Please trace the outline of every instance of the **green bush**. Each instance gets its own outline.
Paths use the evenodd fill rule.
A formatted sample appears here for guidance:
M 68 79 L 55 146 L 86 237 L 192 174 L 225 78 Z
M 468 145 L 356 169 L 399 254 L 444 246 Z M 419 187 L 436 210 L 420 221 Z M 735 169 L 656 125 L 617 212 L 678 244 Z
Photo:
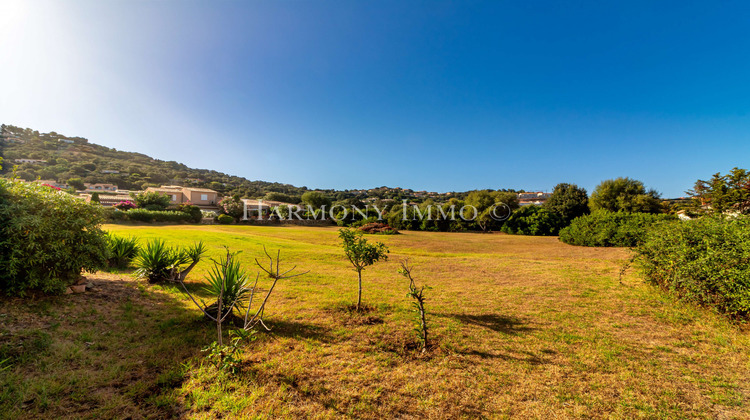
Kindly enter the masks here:
M 178 280 L 180 276 L 184 277 L 200 260 L 206 249 L 202 242 L 197 243 L 192 246 L 185 248 L 175 248 L 167 246 L 165 242 L 161 240 L 155 240 L 147 243 L 146 246 L 140 249 L 134 263 L 136 268 L 135 275 L 138 278 L 146 278 L 151 283 L 157 283 Z M 183 270 L 183 266 L 190 264 L 188 268 Z
M 178 210 L 189 215 L 190 215 L 190 221 L 194 223 L 201 223 L 203 216 L 201 209 L 197 206 L 189 204 L 181 204 L 178 208 Z
M 643 268 L 646 279 L 664 289 L 675 293 L 682 298 L 710 307 L 734 317 L 746 317 L 750 312 L 750 217 L 725 218 L 714 216 L 676 223 L 661 224 L 650 230 L 643 243 L 636 248 L 637 257 Z
M 216 221 L 220 224 L 230 224 L 234 222 L 234 218 L 231 216 L 224 214 L 220 214 L 216 219 Z
M 657 223 L 678 220 L 674 215 L 639 213 L 613 212 L 602 210 L 597 210 L 588 215 L 574 219 L 571 225 L 561 230 L 559 235 L 561 241 L 572 245 L 602 247 L 633 247 L 641 243 L 648 229 Z
M 191 214 L 178 211 L 155 211 L 143 209 L 133 209 L 126 212 L 128 220 L 140 222 L 146 222 L 150 223 L 155 222 L 183 223 L 193 221 L 193 217 Z
M 108 240 L 110 255 L 108 263 L 111 268 L 126 268 L 134 258 L 138 255 L 140 248 L 137 238 L 131 237 L 126 238 L 113 235 L 108 235 Z
M 36 289 L 49 293 L 59 293 L 76 280 L 82 271 L 93 272 L 105 266 L 107 262 L 108 250 L 105 233 L 101 229 L 102 215 L 101 208 L 60 191 L 34 183 L 28 183 L 0 180 L 0 287 L 6 294 L 23 295 L 28 289 Z
M 557 235 L 559 231 L 564 225 L 564 220 L 560 215 L 540 206 L 533 205 L 529 205 L 520 208 L 512 213 L 509 219 L 505 221 L 501 229 L 504 233 L 540 236 L 546 236 Z

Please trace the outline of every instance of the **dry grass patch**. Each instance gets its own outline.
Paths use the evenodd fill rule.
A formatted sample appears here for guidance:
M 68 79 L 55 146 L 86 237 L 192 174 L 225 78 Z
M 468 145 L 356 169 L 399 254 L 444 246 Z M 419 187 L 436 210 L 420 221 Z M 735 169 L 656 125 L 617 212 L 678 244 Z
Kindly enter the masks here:
M 0 374 L 0 412 L 10 417 L 104 417 L 277 418 L 281 417 L 434 418 L 748 418 L 749 333 L 716 315 L 679 302 L 644 284 L 633 269 L 619 283 L 620 266 L 630 257 L 627 250 L 570 247 L 553 239 L 504 235 L 411 232 L 376 238 L 391 247 L 390 261 L 370 266 L 364 275 L 364 301 L 369 310 L 359 314 L 346 309 L 356 301 L 356 276 L 342 255 L 335 228 L 215 226 L 106 227 L 113 232 L 185 245 L 201 238 L 209 247 L 209 256 L 219 256 L 225 245 L 244 252 L 238 256 L 248 268 L 263 246 L 281 250 L 285 260 L 311 273 L 278 285 L 265 316 L 273 330 L 247 346 L 239 373 L 231 377 L 201 362 L 200 349 L 214 340 L 212 328 L 175 288 L 144 285 L 121 275 L 94 275 L 98 292 L 32 300 L 0 300 L 0 357 L 11 356 L 11 368 Z M 419 356 L 406 284 L 397 272 L 398 261 L 406 256 L 418 271 L 420 279 L 434 288 L 428 292 L 428 319 L 435 344 L 423 358 Z M 190 276 L 196 283 L 211 264 L 206 259 Z

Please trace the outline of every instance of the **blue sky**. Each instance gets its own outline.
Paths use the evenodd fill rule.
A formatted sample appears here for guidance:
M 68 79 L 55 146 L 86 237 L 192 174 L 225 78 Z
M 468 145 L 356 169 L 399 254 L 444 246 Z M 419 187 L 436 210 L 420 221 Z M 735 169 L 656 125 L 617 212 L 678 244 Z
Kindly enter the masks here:
M 95 143 L 241 176 L 317 188 L 355 189 L 385 185 L 444 192 L 484 188 L 551 190 L 558 182 L 573 182 L 591 191 L 601 180 L 621 176 L 635 177 L 668 197 L 682 196 L 698 178 L 748 165 L 750 153 L 750 2 L 573 2 L 311 1 L 7 1 L 0 4 L 0 122 L 86 137 Z

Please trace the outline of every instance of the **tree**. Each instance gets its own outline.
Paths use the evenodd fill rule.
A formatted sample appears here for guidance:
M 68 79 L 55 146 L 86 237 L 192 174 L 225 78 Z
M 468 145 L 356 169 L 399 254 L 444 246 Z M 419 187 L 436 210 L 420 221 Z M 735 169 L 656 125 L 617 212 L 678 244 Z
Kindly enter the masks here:
M 138 207 L 157 210 L 164 210 L 170 205 L 171 201 L 169 196 L 163 193 L 160 193 L 156 191 L 147 191 L 139 194 L 131 193 L 131 196 Z
M 100 203 L 100 198 L 98 192 L 94 192 L 91 196 L 91 197 L 90 201 L 93 203 Z
M 543 207 L 554 213 L 558 214 L 562 218 L 565 225 L 568 225 L 574 219 L 589 213 L 590 211 L 588 204 L 588 196 L 586 190 L 574 184 L 563 183 L 556 185 L 551 195 L 544 204 Z
M 219 207 L 221 212 L 228 215 L 232 217 L 236 220 L 238 220 L 244 216 L 244 203 L 240 200 L 239 196 L 235 195 L 236 196 L 228 196 L 223 198 L 219 203 Z
M 633 213 L 637 212 L 650 213 L 658 213 L 662 211 L 662 206 L 659 200 L 659 194 L 654 190 L 647 190 L 642 182 L 634 179 L 619 177 L 621 178 L 607 180 L 603 181 L 596 187 L 589 200 L 589 205 L 592 211 L 599 210 L 606 210 L 614 212 L 621 211 Z
M 693 199 L 695 206 L 707 212 L 716 213 L 723 213 L 728 210 L 735 209 L 744 214 L 750 213 L 750 172 L 734 167 L 727 176 L 719 173 L 714 174 L 710 181 L 698 180 L 695 184 L 694 189 L 687 192 Z
M 324 194 L 320 192 L 316 191 L 308 191 L 303 194 L 301 198 L 302 202 L 310 206 L 314 209 L 319 209 L 324 206 L 329 207 L 331 206 L 331 199 Z
M 77 190 L 84 190 L 85 186 L 81 178 L 69 178 L 66 183 Z
M 362 293 L 362 270 L 380 260 L 387 260 L 388 249 L 385 244 L 378 242 L 374 244 L 369 244 L 361 232 L 349 229 L 340 229 L 339 233 L 346 256 L 354 268 L 358 275 L 358 282 L 359 286 L 356 310 L 359 311 L 361 307 Z
M 276 201 L 293 204 L 296 204 L 300 202 L 299 196 L 294 196 L 278 192 L 270 192 L 265 195 L 263 199 L 269 201 Z

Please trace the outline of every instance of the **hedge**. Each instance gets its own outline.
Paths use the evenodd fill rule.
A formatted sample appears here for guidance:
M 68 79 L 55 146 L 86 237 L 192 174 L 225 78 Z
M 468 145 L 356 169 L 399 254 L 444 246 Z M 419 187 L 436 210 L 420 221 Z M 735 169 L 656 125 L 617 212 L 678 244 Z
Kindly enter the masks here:
M 678 223 L 660 224 L 652 229 L 645 237 L 645 241 L 636 248 L 636 255 L 642 266 L 647 280 L 687 300 L 711 307 L 722 313 L 735 317 L 746 317 L 750 311 L 750 217 L 726 218 L 714 216 Z
M 108 251 L 105 233 L 99 227 L 103 220 L 101 208 L 97 205 L 87 203 L 67 193 L 39 184 L 0 180 L 0 289 L 7 294 L 24 295 L 27 290 L 34 289 L 49 293 L 59 293 L 78 279 L 82 271 L 93 272 L 106 266 Z
M 638 213 L 614 212 L 599 210 L 587 215 L 574 219 L 570 226 L 563 228 L 559 234 L 560 240 L 571 245 L 602 247 L 634 247 L 642 242 L 648 229 L 658 223 L 678 220 L 674 215 Z

